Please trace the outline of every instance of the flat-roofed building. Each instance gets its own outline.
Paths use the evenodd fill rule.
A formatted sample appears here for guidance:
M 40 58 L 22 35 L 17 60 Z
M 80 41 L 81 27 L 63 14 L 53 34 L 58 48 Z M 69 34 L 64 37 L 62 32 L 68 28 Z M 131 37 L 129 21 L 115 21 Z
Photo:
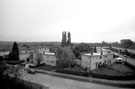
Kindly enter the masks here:
M 56 59 L 57 61 L 55 54 L 56 53 L 46 53 L 44 54 L 43 55 L 43 59 L 46 65 L 56 66 Z
M 30 57 L 30 53 L 21 53 L 19 56 L 20 60 L 26 60 Z
M 49 53 L 49 48 L 40 48 L 38 49 L 39 53 L 43 54 L 48 53 Z
M 7 51 L 5 52 L 1 51 L 0 54 L 0 56 L 10 55 L 8 54 L 11 52 Z
M 30 51 L 28 50 L 23 50 L 19 52 L 19 60 L 25 60 L 26 61 L 30 56 Z
M 88 69 L 93 70 L 97 68 L 101 65 L 106 64 L 107 65 L 111 65 L 113 62 L 113 54 L 109 53 L 105 54 L 99 53 L 86 53 L 88 54 L 83 54 L 81 58 L 82 58 L 81 62 L 81 66 L 85 68 L 90 68 Z

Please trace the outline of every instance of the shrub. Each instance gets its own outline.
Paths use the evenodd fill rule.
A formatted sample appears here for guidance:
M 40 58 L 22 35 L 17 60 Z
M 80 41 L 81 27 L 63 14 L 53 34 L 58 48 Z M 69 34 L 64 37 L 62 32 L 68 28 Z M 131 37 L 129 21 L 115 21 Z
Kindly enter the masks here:
M 130 80 L 135 79 L 135 76 L 133 75 L 127 75 L 123 76 L 125 75 L 121 76 L 117 76 L 113 75 L 115 76 L 111 75 L 108 75 L 95 73 L 92 73 L 92 77 L 100 78 L 103 79 L 116 80 Z
M 57 69 L 56 72 L 58 72 L 68 74 L 76 75 L 88 77 L 89 76 L 89 72 L 76 70 L 70 69 Z

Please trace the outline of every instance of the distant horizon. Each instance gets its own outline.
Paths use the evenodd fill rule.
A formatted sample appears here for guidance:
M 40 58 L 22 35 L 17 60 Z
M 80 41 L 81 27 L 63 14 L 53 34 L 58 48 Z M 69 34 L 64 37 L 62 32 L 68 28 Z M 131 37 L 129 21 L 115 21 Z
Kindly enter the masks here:
M 35 43 L 33 42 L 37 43 L 41 43 L 39 42 L 43 43 L 45 42 L 46 43 L 52 43 L 56 42 L 57 43 L 61 43 L 61 41 L 0 41 L 1 42 L 13 42 L 26 43 Z M 101 43 L 104 41 L 101 42 L 72 42 L 71 40 L 71 43 Z M 116 42 L 120 43 L 120 41 L 109 42 L 105 41 L 104 42 L 110 43 L 114 43 Z M 133 40 L 132 39 L 132 41 L 133 41 Z

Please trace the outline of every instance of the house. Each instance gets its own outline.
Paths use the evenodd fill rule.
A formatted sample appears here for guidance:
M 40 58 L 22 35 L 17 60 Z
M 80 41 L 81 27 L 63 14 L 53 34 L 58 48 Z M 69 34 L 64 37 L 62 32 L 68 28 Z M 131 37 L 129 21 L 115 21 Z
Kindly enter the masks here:
M 30 58 L 29 62 L 35 64 L 35 65 L 39 64 L 44 63 L 47 65 L 56 66 L 56 60 L 57 60 L 55 56 L 55 53 L 51 53 L 49 52 L 49 48 L 39 48 L 32 50 L 29 54 L 29 60 Z
M 19 56 L 20 60 L 26 60 L 30 57 L 30 53 L 21 53 Z
M 49 53 L 49 48 L 40 48 L 39 47 L 38 52 L 42 54 Z
M 56 59 L 57 61 L 55 54 L 56 53 L 46 53 L 44 54 L 43 55 L 43 59 L 46 65 L 56 66 Z
M 106 54 L 110 51 L 109 50 L 102 47 L 96 47 L 97 54 L 98 53 Z
M 30 52 L 27 50 L 22 50 L 24 51 L 20 51 L 19 56 L 20 61 L 21 60 L 25 60 L 26 61 L 30 56 Z
M 104 54 L 102 52 L 100 53 L 90 53 L 84 54 L 81 56 L 82 60 L 81 62 L 81 66 L 85 68 L 90 68 L 88 69 L 93 70 L 100 67 L 100 66 L 104 64 L 109 65 L 113 64 L 114 62 L 113 58 L 113 54 L 112 53 L 108 53 Z
M 0 54 L 0 56 L 10 55 L 8 54 L 11 52 L 7 51 L 5 52 L 1 51 Z

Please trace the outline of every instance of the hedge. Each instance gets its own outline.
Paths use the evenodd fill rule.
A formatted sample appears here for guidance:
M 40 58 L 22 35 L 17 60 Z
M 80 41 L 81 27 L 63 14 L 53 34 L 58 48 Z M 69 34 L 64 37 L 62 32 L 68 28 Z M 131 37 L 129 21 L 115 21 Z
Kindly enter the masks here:
M 89 72 L 81 71 L 69 69 L 56 69 L 56 72 L 68 74 L 76 75 L 88 77 L 89 76 Z
M 103 79 L 116 80 L 131 80 L 135 79 L 135 75 L 130 75 L 120 76 L 106 75 L 102 74 L 92 73 L 92 77 L 100 78 Z
M 6 61 L 7 63 L 13 65 L 20 64 L 24 62 L 23 60 L 18 60 L 20 61 Z

